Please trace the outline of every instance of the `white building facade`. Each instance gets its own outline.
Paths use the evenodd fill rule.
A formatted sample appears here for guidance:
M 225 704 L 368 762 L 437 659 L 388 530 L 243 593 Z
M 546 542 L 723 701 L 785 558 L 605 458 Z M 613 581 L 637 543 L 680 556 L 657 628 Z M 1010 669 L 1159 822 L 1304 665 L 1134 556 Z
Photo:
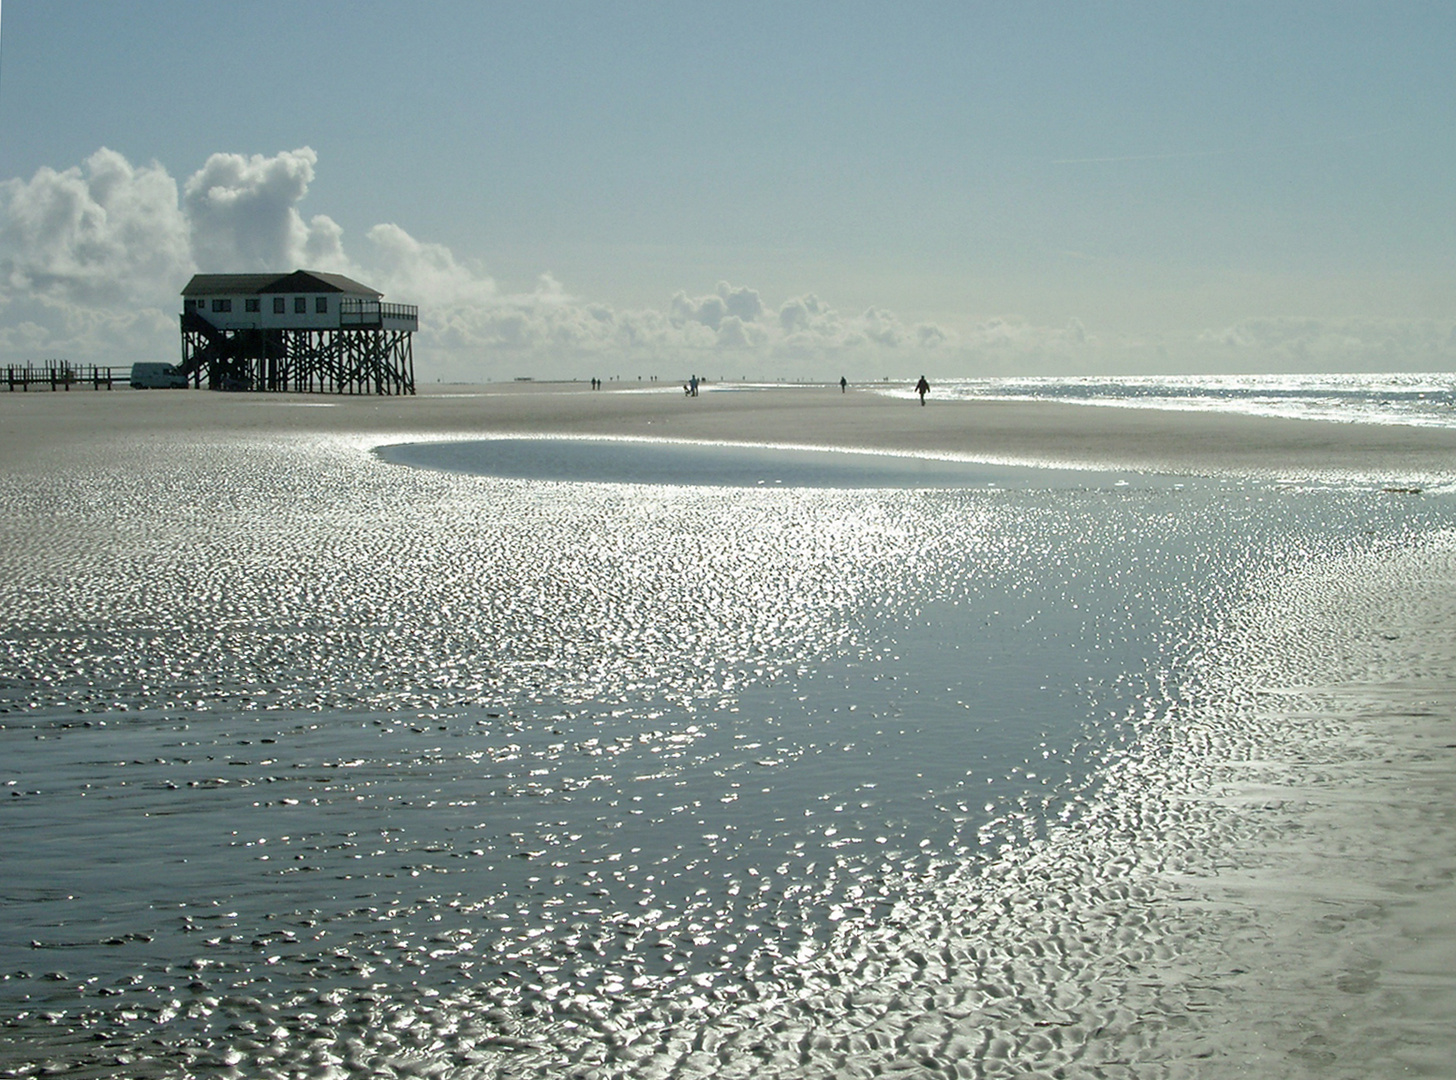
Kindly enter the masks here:
M 418 309 L 412 305 L 383 303 L 383 294 L 346 276 L 298 269 L 288 274 L 196 274 L 182 291 L 182 370 L 195 386 L 215 389 L 355 393 L 414 393 L 412 334 L 418 327 Z
M 418 309 L 412 305 L 382 303 L 383 294 L 344 275 L 298 270 L 288 274 L 196 274 L 183 290 L 184 312 L 196 312 L 219 330 L 268 329 L 299 330 L 324 330 L 360 326 L 385 326 L 395 330 L 418 330 Z

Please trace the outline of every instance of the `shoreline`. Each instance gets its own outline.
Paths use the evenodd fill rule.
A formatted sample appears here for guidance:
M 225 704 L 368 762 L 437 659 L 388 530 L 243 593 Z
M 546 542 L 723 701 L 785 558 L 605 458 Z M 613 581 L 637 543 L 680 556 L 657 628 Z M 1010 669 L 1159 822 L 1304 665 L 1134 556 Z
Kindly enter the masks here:
M 493 435 L 598 436 L 851 449 L 960 457 L 989 463 L 1115 469 L 1195 475 L 1246 475 L 1263 478 L 1356 478 L 1408 487 L 1456 483 L 1456 430 L 1303 420 L 1125 407 L 1023 402 L 932 402 L 926 407 L 871 392 L 838 393 L 837 388 L 783 389 L 738 393 L 711 392 L 691 400 L 674 391 L 590 390 L 587 385 L 522 383 L 485 387 L 438 387 L 414 397 L 382 397 L 118 390 L 0 394 L 0 458 L 8 468 L 39 465 L 62 448 L 108 439 L 268 438 L 317 435 L 374 436 L 382 442 L 422 437 L 481 438 Z

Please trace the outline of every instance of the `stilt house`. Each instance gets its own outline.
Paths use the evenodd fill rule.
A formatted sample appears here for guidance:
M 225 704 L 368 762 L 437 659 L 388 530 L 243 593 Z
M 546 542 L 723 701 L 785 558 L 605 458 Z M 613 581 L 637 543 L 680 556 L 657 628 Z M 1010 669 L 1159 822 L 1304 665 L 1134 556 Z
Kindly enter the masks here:
M 419 328 L 417 306 L 382 303 L 383 294 L 343 275 L 299 270 L 286 274 L 196 274 L 183 291 L 181 370 L 195 386 L 222 389 L 363 394 L 413 394 L 415 390 L 411 334 Z

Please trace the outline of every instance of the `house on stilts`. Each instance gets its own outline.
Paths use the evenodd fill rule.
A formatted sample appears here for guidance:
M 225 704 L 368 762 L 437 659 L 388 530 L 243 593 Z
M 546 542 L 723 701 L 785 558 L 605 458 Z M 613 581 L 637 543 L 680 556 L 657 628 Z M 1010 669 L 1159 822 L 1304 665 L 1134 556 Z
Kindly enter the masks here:
M 411 334 L 418 329 L 418 308 L 412 305 L 382 303 L 383 294 L 343 275 L 299 270 L 286 274 L 196 274 L 184 289 L 181 322 L 182 370 L 195 388 L 393 395 L 415 393 Z

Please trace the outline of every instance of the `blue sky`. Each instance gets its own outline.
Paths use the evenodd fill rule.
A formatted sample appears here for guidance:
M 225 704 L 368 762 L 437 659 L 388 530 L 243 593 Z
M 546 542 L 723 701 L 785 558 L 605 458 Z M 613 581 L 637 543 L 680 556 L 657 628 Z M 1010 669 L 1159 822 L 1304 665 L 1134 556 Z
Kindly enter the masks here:
M 191 272 L 306 267 L 348 272 L 423 310 L 416 358 L 426 378 L 706 372 L 801 377 L 1295 370 L 1449 370 L 1456 366 L 1456 8 L 1449 4 L 634 4 L 73 2 L 5 0 L 0 30 L 0 363 L 42 356 L 168 358 L 175 353 L 177 294 Z

